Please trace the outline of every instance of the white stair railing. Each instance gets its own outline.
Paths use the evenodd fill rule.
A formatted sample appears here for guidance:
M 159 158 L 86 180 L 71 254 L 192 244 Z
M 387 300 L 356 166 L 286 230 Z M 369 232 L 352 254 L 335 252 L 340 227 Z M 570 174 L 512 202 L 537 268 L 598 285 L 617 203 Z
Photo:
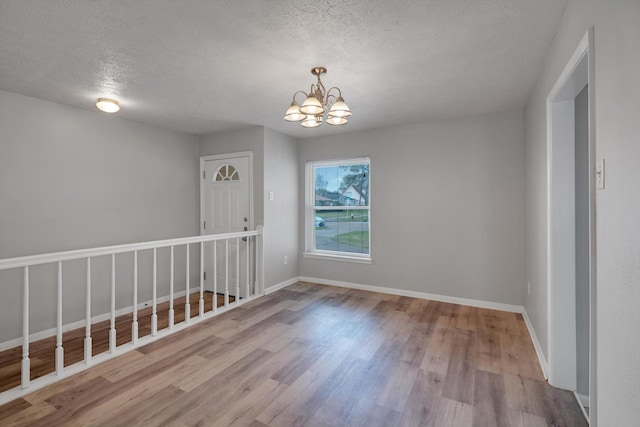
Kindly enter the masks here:
M 19 386 L 0 393 L 0 405 L 123 353 L 149 343 L 188 326 L 236 307 L 264 294 L 263 226 L 258 226 L 255 231 L 250 231 L 164 240 L 19 257 L 0 260 L 0 270 L 22 269 L 22 339 L 21 382 Z M 55 347 L 51 349 L 55 357 L 55 366 L 52 373 L 32 380 L 31 376 L 29 342 L 48 336 L 40 330 L 30 337 L 30 291 L 35 290 L 30 280 L 30 267 L 54 263 L 57 267 L 56 294 Z M 64 263 L 72 260 L 85 260 L 86 277 L 84 357 L 83 361 L 65 367 L 63 333 L 67 325 L 63 325 L 64 295 Z M 109 318 L 108 351 L 93 356 L 92 328 L 92 282 L 91 259 L 99 256 L 109 256 L 110 264 L 108 313 L 99 313 Z M 123 310 L 116 311 L 116 296 L 118 292 L 116 254 L 133 253 L 133 281 L 131 342 L 117 346 L 116 315 L 123 315 Z M 152 250 L 151 334 L 140 338 L 138 334 L 139 286 L 138 277 L 138 252 Z M 158 331 L 158 260 L 157 253 L 159 248 L 169 248 L 169 260 L 168 327 Z M 185 321 L 175 324 L 174 289 L 174 247 L 186 247 L 185 280 Z M 200 254 L 198 316 L 192 318 L 190 314 L 189 292 L 190 288 L 190 248 L 191 244 L 199 244 Z M 213 274 L 211 278 L 213 296 L 212 309 L 205 312 L 204 292 L 205 288 L 205 264 L 208 260 L 212 262 Z M 217 305 L 218 285 L 218 263 L 224 261 L 224 281 L 223 306 Z M 240 282 L 241 262 L 244 262 L 245 284 L 244 295 L 242 295 Z M 235 295 L 230 294 L 230 273 L 235 270 Z M 230 241 L 236 245 L 234 265 L 230 265 Z M 218 259 L 217 242 L 224 242 L 224 259 Z M 240 251 L 244 240 L 245 260 L 241 260 Z M 4 282 L 0 288 L 0 299 L 4 287 L 12 285 Z M 212 250 L 207 251 L 207 242 L 212 242 Z M 251 277 L 254 277 L 254 287 L 250 286 Z

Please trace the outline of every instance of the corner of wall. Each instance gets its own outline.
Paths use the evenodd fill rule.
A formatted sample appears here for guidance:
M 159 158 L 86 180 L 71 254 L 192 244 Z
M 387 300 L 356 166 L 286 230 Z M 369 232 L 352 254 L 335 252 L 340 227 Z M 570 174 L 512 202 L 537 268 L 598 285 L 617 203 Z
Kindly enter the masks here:
M 548 364 L 544 353 L 541 346 L 534 328 L 528 315 L 526 307 L 524 306 L 522 314 L 525 321 L 526 326 L 535 349 L 544 378 L 548 380 Z

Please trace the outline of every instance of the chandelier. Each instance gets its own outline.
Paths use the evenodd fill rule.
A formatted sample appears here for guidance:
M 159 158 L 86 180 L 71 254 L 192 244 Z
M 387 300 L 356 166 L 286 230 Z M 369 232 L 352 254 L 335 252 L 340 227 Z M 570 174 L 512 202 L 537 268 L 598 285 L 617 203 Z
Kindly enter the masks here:
M 312 85 L 308 94 L 303 91 L 298 91 L 294 93 L 291 105 L 285 113 L 284 120 L 295 122 L 301 122 L 302 127 L 311 128 L 321 126 L 324 120 L 327 124 L 338 126 L 346 124 L 351 113 L 350 109 L 342 97 L 341 90 L 337 87 L 332 87 L 327 91 L 319 77 L 327 72 L 326 68 L 322 67 L 315 67 L 311 69 L 311 73 L 317 77 L 317 83 Z M 300 107 L 294 97 L 302 92 L 306 98 Z M 337 91 L 337 96 L 333 93 Z M 327 117 L 325 121 L 325 113 Z

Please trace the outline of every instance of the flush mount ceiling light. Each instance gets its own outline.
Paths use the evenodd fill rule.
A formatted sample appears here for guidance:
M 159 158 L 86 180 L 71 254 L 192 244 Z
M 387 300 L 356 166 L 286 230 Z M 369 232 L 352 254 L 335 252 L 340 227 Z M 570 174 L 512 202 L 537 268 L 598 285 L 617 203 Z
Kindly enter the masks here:
M 96 107 L 102 111 L 108 113 L 113 113 L 118 112 L 120 108 L 117 100 L 108 98 L 98 98 L 96 103 Z
M 315 67 L 311 69 L 311 73 L 317 77 L 317 83 L 312 85 L 309 93 L 302 91 L 298 91 L 294 93 L 291 105 L 285 113 L 284 120 L 295 122 L 300 122 L 303 127 L 311 128 L 321 126 L 324 120 L 328 124 L 337 126 L 346 124 L 348 122 L 347 118 L 351 115 L 351 111 L 345 102 L 338 87 L 332 87 L 327 91 L 321 81 L 320 76 L 328 71 L 323 67 Z M 294 98 L 301 93 L 304 95 L 305 99 L 300 107 Z M 333 93 L 337 91 L 337 96 Z M 327 117 L 325 120 L 325 113 Z

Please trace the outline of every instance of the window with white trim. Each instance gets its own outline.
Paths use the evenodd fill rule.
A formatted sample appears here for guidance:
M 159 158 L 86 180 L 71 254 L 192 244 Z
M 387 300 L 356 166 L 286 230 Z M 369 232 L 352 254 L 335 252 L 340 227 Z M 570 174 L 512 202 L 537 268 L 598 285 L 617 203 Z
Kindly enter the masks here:
M 371 263 L 370 240 L 370 157 L 361 158 L 327 161 L 308 161 L 306 167 L 306 202 L 305 217 L 306 257 L 340 259 L 348 261 Z

